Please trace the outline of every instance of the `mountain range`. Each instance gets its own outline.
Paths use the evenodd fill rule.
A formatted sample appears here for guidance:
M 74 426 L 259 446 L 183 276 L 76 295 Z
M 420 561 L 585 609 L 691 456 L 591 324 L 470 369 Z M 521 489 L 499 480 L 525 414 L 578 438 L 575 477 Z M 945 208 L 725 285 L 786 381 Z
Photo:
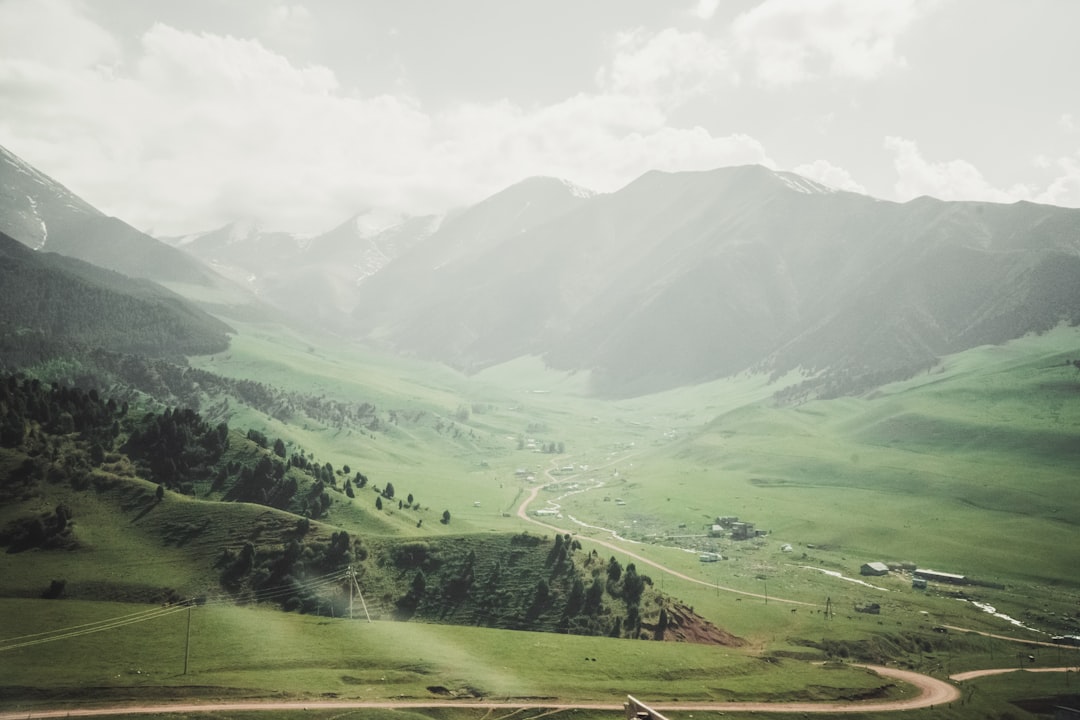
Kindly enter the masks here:
M 371 209 L 318 236 L 301 237 L 242 223 L 191 236 L 157 240 L 103 214 L 7 151 L 0 150 L 0 229 L 32 248 L 70 255 L 119 272 L 164 283 L 222 317 L 268 306 L 282 320 L 319 326 L 398 352 L 433 360 L 472 372 L 526 355 L 542 357 L 554 369 L 589 373 L 596 393 L 615 396 L 638 395 L 750 371 L 778 376 L 800 370 L 806 395 L 848 394 L 928 368 L 945 354 L 1046 330 L 1061 322 L 1080 324 L 1080 210 L 1025 203 L 945 202 L 926 197 L 899 204 L 830 188 L 797 175 L 755 165 L 704 172 L 648 173 L 616 192 L 599 195 L 554 178 L 529 178 L 474 205 L 442 215 L 401 217 Z

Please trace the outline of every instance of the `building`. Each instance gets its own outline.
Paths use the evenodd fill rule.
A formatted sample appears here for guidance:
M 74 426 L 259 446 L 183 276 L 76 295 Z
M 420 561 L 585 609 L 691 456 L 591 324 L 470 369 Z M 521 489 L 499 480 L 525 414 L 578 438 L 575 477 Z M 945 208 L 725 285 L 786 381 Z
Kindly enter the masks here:
M 883 576 L 889 574 L 889 569 L 887 565 L 881 562 L 870 562 L 862 565 L 860 569 L 860 574 L 866 576 Z
M 746 522 L 734 522 L 731 527 L 731 540 L 746 540 L 757 536 L 754 523 Z
M 960 585 L 966 585 L 970 583 L 965 576 L 956 574 L 926 569 L 918 569 L 914 573 L 915 577 L 920 577 L 926 580 L 931 581 Z

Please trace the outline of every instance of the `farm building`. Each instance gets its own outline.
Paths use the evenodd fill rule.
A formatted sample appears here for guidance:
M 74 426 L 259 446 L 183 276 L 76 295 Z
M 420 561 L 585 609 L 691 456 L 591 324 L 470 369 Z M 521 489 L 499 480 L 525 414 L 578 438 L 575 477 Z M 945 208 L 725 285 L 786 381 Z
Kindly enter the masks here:
M 862 565 L 860 569 L 861 575 L 868 576 L 883 576 L 888 574 L 889 570 L 888 566 L 881 562 L 870 562 Z
M 931 581 L 962 585 L 970 584 L 965 576 L 956 574 L 943 572 L 927 569 L 918 569 L 914 573 L 915 577 L 920 577 L 926 580 Z
M 534 516 L 557 516 L 560 512 L 556 509 L 552 508 L 542 508 L 534 511 Z
M 743 540 L 753 538 L 757 536 L 754 523 L 746 522 L 736 522 L 732 524 L 731 535 L 731 540 Z

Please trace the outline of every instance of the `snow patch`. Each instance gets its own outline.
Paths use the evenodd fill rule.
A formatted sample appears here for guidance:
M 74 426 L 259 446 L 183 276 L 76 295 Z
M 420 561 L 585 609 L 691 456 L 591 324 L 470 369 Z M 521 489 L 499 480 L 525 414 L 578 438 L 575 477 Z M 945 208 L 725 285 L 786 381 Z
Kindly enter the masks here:
M 776 173 L 777 177 L 788 187 L 791 189 L 804 194 L 829 194 L 837 192 L 836 189 L 826 186 L 793 173 Z
M 565 179 L 560 180 L 568 190 L 572 196 L 583 199 L 588 199 L 596 196 L 598 193 L 592 190 L 583 187 Z
M 31 196 L 27 194 L 26 198 L 29 203 L 31 212 L 35 218 L 39 221 L 41 229 L 42 235 L 40 242 L 35 248 L 35 250 L 41 250 L 45 245 L 48 239 L 48 232 L 46 223 L 40 216 L 37 209 L 37 201 Z

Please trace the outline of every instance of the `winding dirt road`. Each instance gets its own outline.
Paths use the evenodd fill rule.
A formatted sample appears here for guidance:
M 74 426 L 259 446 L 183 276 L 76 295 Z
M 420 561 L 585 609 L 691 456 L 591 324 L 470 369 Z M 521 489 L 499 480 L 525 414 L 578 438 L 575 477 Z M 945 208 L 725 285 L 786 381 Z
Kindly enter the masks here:
M 104 717 L 145 714 L 221 713 L 228 712 L 381 709 L 462 708 L 490 711 L 523 710 L 586 710 L 623 711 L 622 703 L 534 703 L 463 701 L 333 701 L 314 700 L 310 701 L 287 701 L 204 703 L 174 703 L 150 705 L 126 705 L 109 707 L 26 710 L 0 712 L 0 720 L 35 720 L 47 718 Z M 864 665 L 880 675 L 909 683 L 920 691 L 918 696 L 903 700 L 881 702 L 819 703 L 810 702 L 788 703 L 678 703 L 652 705 L 653 709 L 662 712 L 737 712 L 816 713 L 851 713 L 910 710 L 947 704 L 960 698 L 960 691 L 953 685 L 918 673 L 879 666 Z
M 626 555 L 639 562 L 657 569 L 685 581 L 702 585 L 720 591 L 791 605 L 809 607 L 816 607 L 816 604 L 750 592 L 722 586 L 683 574 L 654 561 L 634 553 L 615 543 L 589 536 L 587 538 L 590 542 Z M 534 525 L 563 534 L 568 531 L 564 528 L 542 522 L 528 515 L 527 508 L 536 498 L 540 491 L 549 483 L 531 488 L 530 494 L 520 503 L 516 513 L 518 517 Z M 557 481 L 551 475 L 552 469 L 548 468 L 545 473 L 551 483 Z

